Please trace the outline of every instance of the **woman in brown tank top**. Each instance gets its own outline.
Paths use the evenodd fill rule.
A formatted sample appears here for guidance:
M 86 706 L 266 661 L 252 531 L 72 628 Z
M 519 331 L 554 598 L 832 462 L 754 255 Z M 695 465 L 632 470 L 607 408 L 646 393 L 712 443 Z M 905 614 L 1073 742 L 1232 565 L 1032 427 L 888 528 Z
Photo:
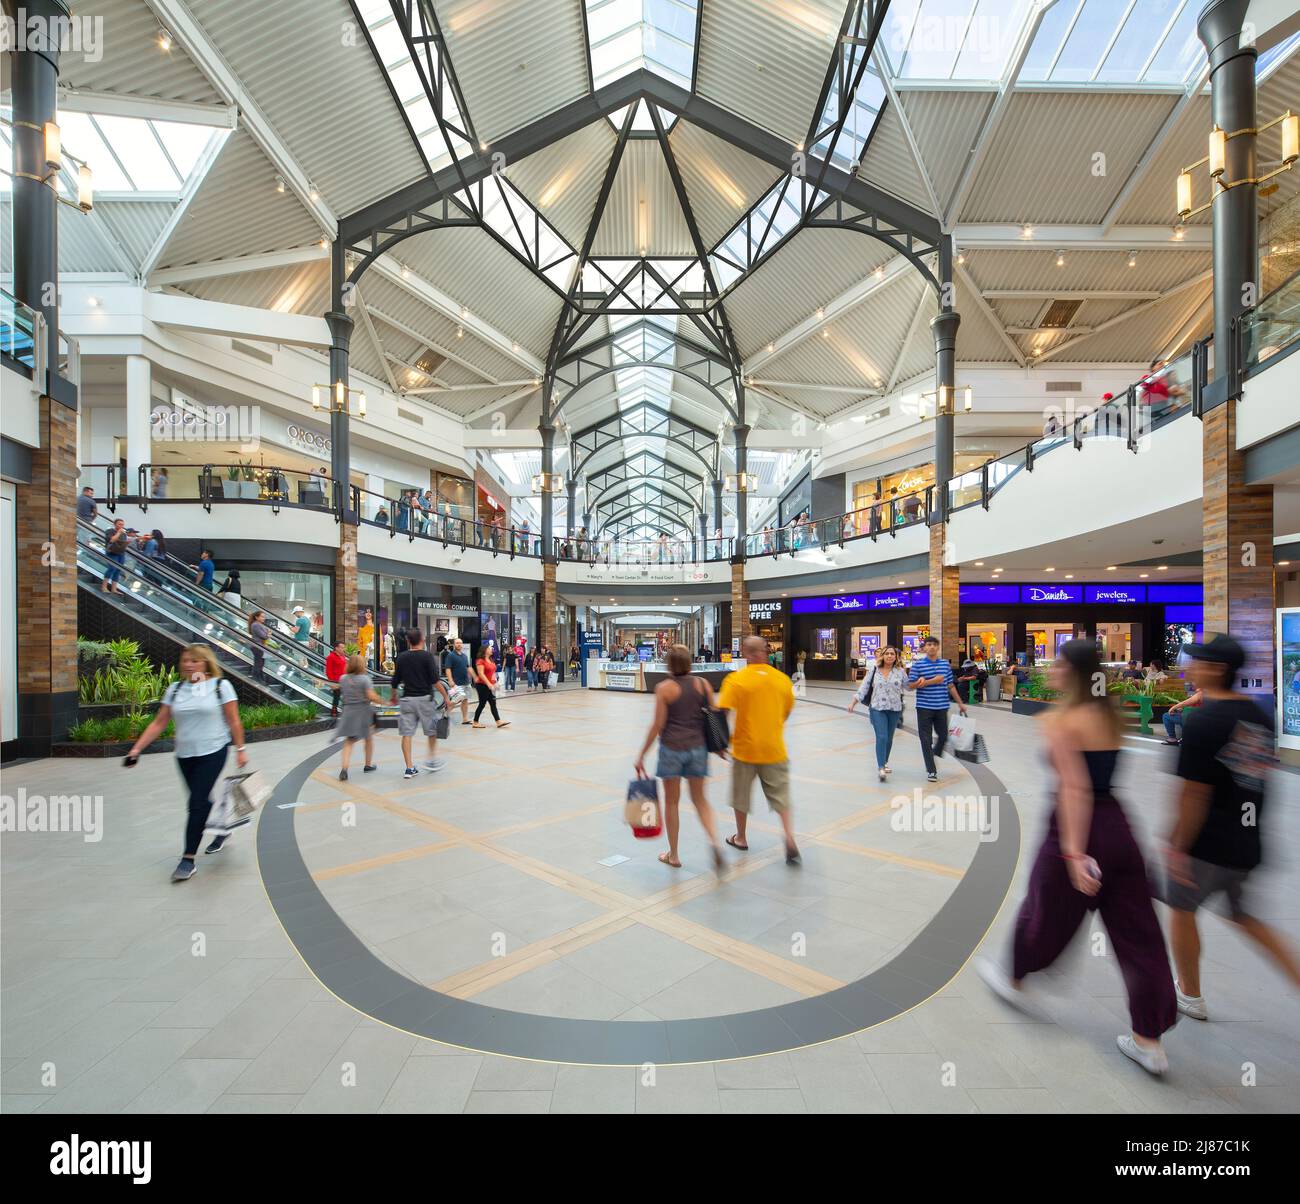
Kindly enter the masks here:
M 692 800 L 711 845 L 715 871 L 722 873 L 724 863 L 717 837 L 713 815 L 706 796 L 705 783 L 708 773 L 708 750 L 706 745 L 701 707 L 714 704 L 714 693 L 707 680 L 692 677 L 690 652 L 686 646 L 678 644 L 669 649 L 665 660 L 672 677 L 656 686 L 654 718 L 636 762 L 636 773 L 645 777 L 644 757 L 658 737 L 659 753 L 656 774 L 664 782 L 665 824 L 670 849 L 658 858 L 664 864 L 674 868 L 682 867 L 678 856 L 679 808 L 682 778 L 688 782 Z

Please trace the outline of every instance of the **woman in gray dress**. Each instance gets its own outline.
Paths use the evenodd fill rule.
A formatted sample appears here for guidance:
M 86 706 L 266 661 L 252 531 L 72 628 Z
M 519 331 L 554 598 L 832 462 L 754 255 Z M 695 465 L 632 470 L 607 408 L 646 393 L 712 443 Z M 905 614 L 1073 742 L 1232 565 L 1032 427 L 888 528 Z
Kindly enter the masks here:
M 339 781 L 347 781 L 353 742 L 364 739 L 365 751 L 364 773 L 374 771 L 377 767 L 373 762 L 374 741 L 372 704 L 381 704 L 381 699 L 375 690 L 361 655 L 355 653 L 348 658 L 345 675 L 339 680 L 340 716 L 334 733 L 343 740 Z

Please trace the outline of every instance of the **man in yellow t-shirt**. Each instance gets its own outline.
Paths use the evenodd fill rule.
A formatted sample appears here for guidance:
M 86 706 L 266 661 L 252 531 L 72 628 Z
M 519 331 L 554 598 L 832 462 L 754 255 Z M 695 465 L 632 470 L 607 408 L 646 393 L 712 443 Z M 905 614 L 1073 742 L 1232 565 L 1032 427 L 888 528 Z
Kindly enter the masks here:
M 758 778 L 769 807 L 779 816 L 784 830 L 787 865 L 797 865 L 800 859 L 790 811 L 788 759 L 783 737 L 783 725 L 794 706 L 794 693 L 790 678 L 767 663 L 767 642 L 759 636 L 748 636 L 741 645 L 746 666 L 724 676 L 717 705 L 736 714 L 731 750 L 733 762 L 732 785 L 732 805 L 736 818 L 737 832 L 726 842 L 736 850 L 747 851 L 746 829 L 754 778 Z

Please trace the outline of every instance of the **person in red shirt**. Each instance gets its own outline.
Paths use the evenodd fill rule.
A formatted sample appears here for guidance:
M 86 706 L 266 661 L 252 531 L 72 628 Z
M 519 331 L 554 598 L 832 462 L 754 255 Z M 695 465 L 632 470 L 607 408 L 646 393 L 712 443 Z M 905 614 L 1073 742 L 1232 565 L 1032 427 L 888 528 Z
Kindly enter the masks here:
M 340 695 L 339 683 L 346 671 L 347 659 L 345 652 L 345 645 L 343 641 L 337 641 L 326 658 L 326 674 L 329 681 L 335 685 L 332 694 L 331 718 L 337 718 Z
M 496 670 L 491 645 L 484 647 L 475 663 L 476 676 L 475 687 L 478 698 L 478 703 L 473 720 L 473 727 L 482 729 L 485 725 L 479 722 L 485 706 L 489 708 L 498 728 L 508 726 L 510 722 L 501 720 L 496 701 Z

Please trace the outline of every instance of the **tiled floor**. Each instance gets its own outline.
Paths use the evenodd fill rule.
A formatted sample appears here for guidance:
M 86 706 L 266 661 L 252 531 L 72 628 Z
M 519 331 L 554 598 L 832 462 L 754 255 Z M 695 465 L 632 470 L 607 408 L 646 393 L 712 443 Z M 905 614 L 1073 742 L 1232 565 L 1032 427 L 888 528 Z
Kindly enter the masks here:
M 396 1032 L 344 1006 L 312 978 L 278 926 L 258 875 L 251 836 L 241 837 L 183 886 L 168 882 L 184 817 L 173 759 L 159 754 L 128 773 L 116 763 L 44 761 L 6 770 L 4 793 L 103 793 L 104 838 L 88 843 L 77 833 L 4 835 L 0 902 L 4 911 L 0 1078 L 3 1110 L 90 1111 L 1187 1111 L 1300 1110 L 1300 997 L 1219 918 L 1202 923 L 1212 1024 L 1181 1023 L 1167 1040 L 1172 1070 L 1164 1082 L 1150 1080 L 1118 1054 L 1113 1037 L 1126 1027 L 1123 988 L 1112 958 L 1080 939 L 1041 984 L 1048 1019 L 1031 1023 L 990 998 L 969 967 L 935 997 L 884 1025 L 823 1045 L 736 1062 L 636 1068 L 560 1065 L 479 1054 Z M 394 734 L 379 739 L 380 773 L 333 781 L 333 760 L 304 785 L 294 817 L 299 846 L 331 905 L 378 956 L 416 980 L 474 1002 L 516 1011 L 604 1020 L 703 1017 L 788 1002 L 854 979 L 886 961 L 938 910 L 976 851 L 974 834 L 893 831 L 888 800 L 925 785 L 913 726 L 899 734 L 889 789 L 876 782 L 867 720 L 843 714 L 844 691 L 812 689 L 789 722 L 795 806 L 806 861 L 798 871 L 784 866 L 774 819 L 756 802 L 749 855 L 728 852 L 728 880 L 715 882 L 693 809 L 683 807 L 682 871 L 658 865 L 659 842 L 635 842 L 621 822 L 621 797 L 649 712 L 648 698 L 568 691 L 507 701 L 510 729 L 455 729 L 446 771 L 402 782 Z M 981 716 L 996 771 L 1021 811 L 1025 840 L 1017 882 L 985 946 L 1002 951 L 1049 801 L 1033 721 L 990 709 Z M 1296 870 L 1300 777 L 1281 773 L 1268 819 L 1272 858 L 1258 878 L 1266 916 L 1292 935 L 1300 928 L 1300 877 Z M 1119 787 L 1140 838 L 1149 845 L 1166 824 L 1173 791 L 1164 749 L 1143 741 L 1124 760 Z M 255 746 L 255 763 L 277 777 L 321 747 L 319 737 Z M 975 789 L 960 762 L 945 761 L 941 794 L 965 797 Z M 725 797 L 725 768 L 709 783 L 715 805 Z

